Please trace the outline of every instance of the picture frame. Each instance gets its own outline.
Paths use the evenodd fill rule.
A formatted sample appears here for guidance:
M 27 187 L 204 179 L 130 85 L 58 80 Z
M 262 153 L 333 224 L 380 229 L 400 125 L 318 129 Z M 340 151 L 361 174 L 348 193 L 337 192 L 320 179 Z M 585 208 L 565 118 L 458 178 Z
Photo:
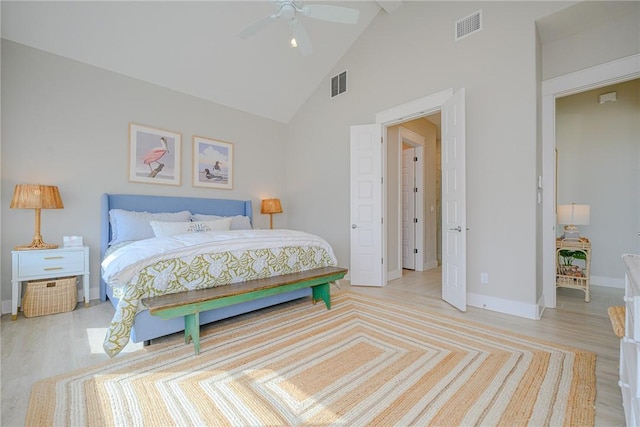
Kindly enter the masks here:
M 129 181 L 135 182 L 181 186 L 181 134 L 177 132 L 131 123 L 129 123 Z
M 228 142 L 208 138 L 199 136 L 193 136 L 193 186 L 223 189 L 233 189 L 233 144 Z

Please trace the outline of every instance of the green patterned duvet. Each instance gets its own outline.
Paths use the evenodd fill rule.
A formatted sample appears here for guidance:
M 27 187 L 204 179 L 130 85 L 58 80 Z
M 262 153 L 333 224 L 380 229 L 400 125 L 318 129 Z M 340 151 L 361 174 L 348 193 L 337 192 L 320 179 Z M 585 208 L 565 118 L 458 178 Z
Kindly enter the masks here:
M 113 287 L 114 296 L 120 299 L 103 344 L 106 353 L 113 357 L 127 344 L 136 314 L 144 308 L 140 302 L 143 298 L 178 292 L 232 284 L 248 280 L 302 271 L 319 267 L 336 265 L 336 259 L 331 247 L 324 239 L 311 234 L 289 230 L 236 230 L 220 232 L 197 233 L 151 239 L 135 242 L 111 253 L 102 263 L 103 277 L 106 283 Z

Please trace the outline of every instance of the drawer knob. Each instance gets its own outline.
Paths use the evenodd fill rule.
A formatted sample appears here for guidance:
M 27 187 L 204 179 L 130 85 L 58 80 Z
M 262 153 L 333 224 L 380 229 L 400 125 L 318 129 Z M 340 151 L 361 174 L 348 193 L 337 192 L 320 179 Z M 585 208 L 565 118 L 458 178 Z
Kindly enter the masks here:
M 51 267 L 47 268 L 44 268 L 45 271 L 62 270 L 64 268 L 62 267 Z

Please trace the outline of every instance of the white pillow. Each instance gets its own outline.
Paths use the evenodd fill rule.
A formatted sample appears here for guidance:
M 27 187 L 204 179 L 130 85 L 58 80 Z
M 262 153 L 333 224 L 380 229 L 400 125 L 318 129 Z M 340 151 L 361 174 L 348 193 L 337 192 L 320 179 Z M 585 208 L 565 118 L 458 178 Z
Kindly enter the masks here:
M 230 229 L 231 222 L 231 218 L 224 218 L 219 220 L 207 221 L 168 222 L 151 221 L 150 224 L 156 237 L 166 237 L 181 234 L 216 231 L 225 231 Z
M 191 214 L 188 210 L 174 213 L 155 213 L 131 211 L 119 209 L 111 209 L 109 212 L 111 227 L 111 237 L 110 246 L 128 241 L 135 241 L 154 237 L 154 233 L 150 225 L 150 221 L 163 221 L 167 222 L 182 221 L 189 221 Z
M 214 215 L 198 214 L 192 214 L 191 218 L 193 222 L 194 221 L 202 221 L 215 220 L 223 218 L 231 218 L 232 220 L 230 229 L 233 230 L 248 229 L 252 229 L 250 218 L 247 216 L 238 215 L 229 217 L 226 217 Z

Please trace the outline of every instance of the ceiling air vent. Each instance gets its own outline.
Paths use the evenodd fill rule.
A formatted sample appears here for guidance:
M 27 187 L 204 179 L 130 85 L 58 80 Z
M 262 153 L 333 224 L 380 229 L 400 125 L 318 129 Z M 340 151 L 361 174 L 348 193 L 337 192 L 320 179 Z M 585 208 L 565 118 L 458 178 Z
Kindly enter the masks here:
M 462 19 L 458 20 L 455 24 L 455 40 L 457 41 L 470 35 L 481 30 L 482 28 L 482 10 L 480 10 Z
M 343 70 L 343 72 L 331 78 L 331 98 L 343 93 L 346 92 L 347 78 L 347 72 Z

